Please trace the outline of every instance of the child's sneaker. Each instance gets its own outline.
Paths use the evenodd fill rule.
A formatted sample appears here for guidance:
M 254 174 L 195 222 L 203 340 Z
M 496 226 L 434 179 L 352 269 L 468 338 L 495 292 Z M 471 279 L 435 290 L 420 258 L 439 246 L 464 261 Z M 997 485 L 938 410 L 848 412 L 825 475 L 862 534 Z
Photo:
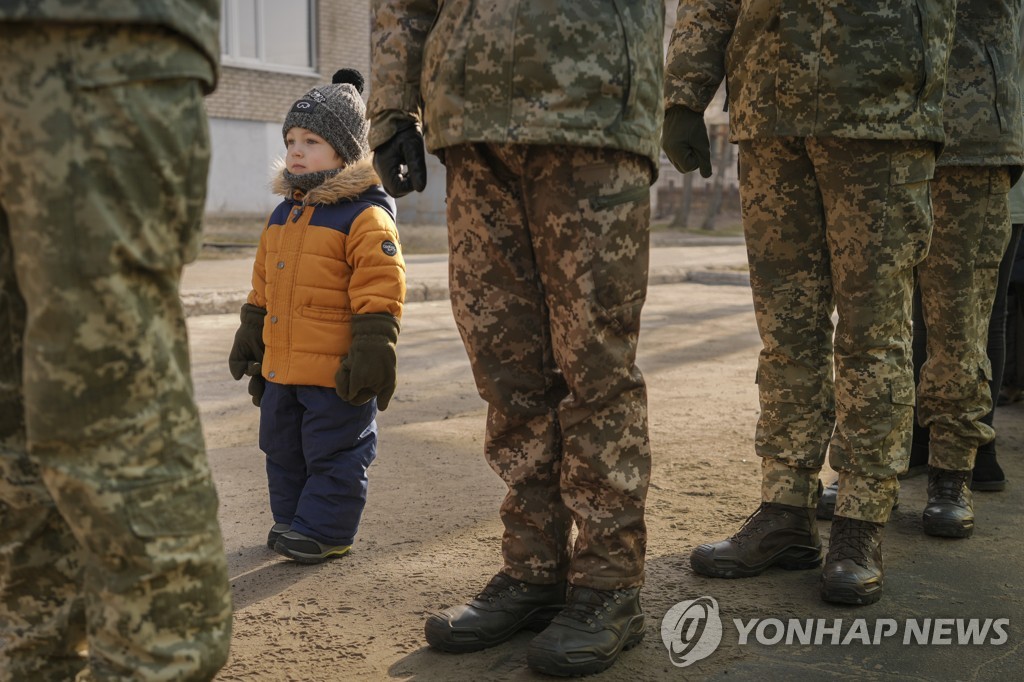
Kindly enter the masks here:
M 351 547 L 350 545 L 331 546 L 322 544 L 296 531 L 288 531 L 281 535 L 274 546 L 274 550 L 278 553 L 301 563 L 312 564 L 320 563 L 328 559 L 341 557 L 348 553 Z
M 270 530 L 268 536 L 267 545 L 273 551 L 278 540 L 282 535 L 290 530 L 290 525 L 283 523 L 275 523 Z

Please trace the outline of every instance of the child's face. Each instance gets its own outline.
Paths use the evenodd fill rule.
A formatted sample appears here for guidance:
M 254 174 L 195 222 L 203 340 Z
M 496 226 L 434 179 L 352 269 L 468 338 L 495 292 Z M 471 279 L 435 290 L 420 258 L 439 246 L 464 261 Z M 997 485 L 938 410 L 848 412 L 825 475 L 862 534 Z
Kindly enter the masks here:
M 345 165 L 342 159 L 328 142 L 318 135 L 307 129 L 295 126 L 288 130 L 285 137 L 286 151 L 286 169 L 293 174 L 305 174 L 318 171 L 338 169 Z

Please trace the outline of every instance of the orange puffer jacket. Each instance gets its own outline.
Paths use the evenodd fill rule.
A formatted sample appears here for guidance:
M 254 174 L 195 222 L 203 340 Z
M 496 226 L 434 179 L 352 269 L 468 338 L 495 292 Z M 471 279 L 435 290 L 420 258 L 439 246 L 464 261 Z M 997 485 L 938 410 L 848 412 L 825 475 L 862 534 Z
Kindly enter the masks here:
M 388 313 L 400 320 L 406 290 L 405 269 L 395 222 L 395 202 L 382 188 L 369 158 L 346 168 L 307 194 L 291 189 L 281 171 L 274 181 L 274 191 L 286 198 L 273 212 L 263 230 L 254 265 L 249 303 L 267 309 L 263 332 L 266 349 L 261 371 L 267 380 L 282 384 L 333 387 L 335 373 L 351 344 L 350 320 L 353 314 Z

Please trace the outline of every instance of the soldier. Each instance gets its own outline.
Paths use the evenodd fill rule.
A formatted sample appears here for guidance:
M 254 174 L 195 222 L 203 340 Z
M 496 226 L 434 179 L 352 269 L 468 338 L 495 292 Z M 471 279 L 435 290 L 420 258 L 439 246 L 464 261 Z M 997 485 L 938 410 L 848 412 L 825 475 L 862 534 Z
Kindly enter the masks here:
M 10 1 L 0 4 L 0 678 L 7 680 L 209 680 L 227 659 L 231 627 L 231 602 L 217 507 L 190 376 L 186 331 L 178 290 L 182 265 L 197 255 L 209 157 L 207 126 L 202 94 L 215 86 L 219 3 L 215 0 L 148 3 L 120 0 L 97 3 Z
M 992 367 L 985 349 L 1001 260 L 1011 235 L 1008 189 L 1019 178 L 1024 158 L 1024 117 L 1018 80 L 1020 0 L 958 0 L 955 36 L 949 62 L 943 119 L 948 138 L 933 181 L 934 229 L 930 252 L 917 271 L 927 345 L 917 389 L 917 419 L 926 436 L 929 499 L 922 515 L 925 534 L 947 537 L 970 537 L 975 526 L 970 480 L 979 446 L 992 441 Z
M 728 78 L 731 135 L 738 142 L 742 208 L 756 320 L 763 345 L 756 372 L 761 406 L 754 449 L 762 459 L 762 504 L 732 538 L 694 548 L 690 561 L 695 572 L 714 577 L 752 577 L 772 566 L 805 570 L 821 564 L 821 546 L 814 517 L 819 473 L 827 450 L 840 477 L 837 504 L 819 590 L 826 601 L 859 604 L 878 601 L 883 589 L 882 532 L 898 488 L 896 473 L 906 467 L 914 399 L 910 346 L 910 306 L 914 269 L 927 252 L 931 226 L 929 190 L 938 145 L 943 141 L 941 105 L 954 2 L 908 3 L 898 0 L 843 0 L 829 4 L 796 0 L 689 0 L 680 2 L 666 69 L 666 117 L 663 147 L 679 170 L 710 172 L 702 113 L 724 78 Z
M 1006 483 L 995 457 L 992 405 L 1002 376 L 1003 331 L 1005 327 L 1005 292 L 993 313 L 998 278 L 1004 293 L 1015 248 L 1007 254 L 1010 226 L 1008 190 L 1024 162 L 1024 120 L 1017 86 L 1021 0 L 960 0 L 957 5 L 956 28 L 948 68 L 943 113 L 946 141 L 932 185 L 934 227 L 929 253 L 917 269 L 918 288 L 915 292 L 913 350 L 917 388 L 917 415 L 909 464 L 911 474 L 928 469 L 928 502 L 923 514 L 923 528 L 927 534 L 948 537 L 969 537 L 975 527 L 971 488 L 998 489 Z M 835 485 L 826 488 L 819 505 L 819 512 L 834 502 Z M 971 476 L 976 454 L 982 469 Z M 990 318 L 995 338 L 988 349 Z M 993 387 L 989 383 L 998 368 L 999 376 Z
M 544 631 L 529 644 L 527 663 L 537 671 L 560 675 L 588 674 L 607 668 L 645 633 L 639 593 L 643 581 L 646 538 L 644 508 L 650 469 L 645 383 L 635 361 L 640 315 L 647 289 L 649 190 L 658 166 L 664 12 L 662 1 L 560 0 L 554 2 L 453 0 L 445 1 L 377 0 L 373 36 L 373 84 L 368 110 L 377 169 L 388 191 L 399 196 L 426 186 L 423 142 L 446 163 L 452 305 L 480 393 L 488 404 L 485 457 L 509 488 L 501 508 L 504 566 L 474 601 L 428 617 L 425 628 L 429 645 L 450 652 L 472 651 L 499 644 L 525 628 Z M 570 548 L 570 531 L 574 521 L 580 534 Z

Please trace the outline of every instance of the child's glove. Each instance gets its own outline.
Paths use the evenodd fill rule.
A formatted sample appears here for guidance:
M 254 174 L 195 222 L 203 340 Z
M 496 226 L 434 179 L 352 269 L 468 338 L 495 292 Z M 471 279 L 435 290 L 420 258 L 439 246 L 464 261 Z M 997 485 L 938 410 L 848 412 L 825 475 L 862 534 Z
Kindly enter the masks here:
M 343 359 L 335 377 L 337 394 L 344 400 L 355 405 L 362 405 L 376 396 L 378 409 L 382 411 L 387 408 L 396 388 L 396 375 L 397 365 L 396 344 L 400 328 L 397 318 L 385 313 L 354 314 L 351 319 L 352 341 L 348 355 Z
M 702 177 L 709 178 L 712 174 L 709 139 L 703 114 L 681 105 L 675 105 L 666 110 L 662 139 L 662 147 L 674 167 L 682 173 L 688 173 L 699 168 Z
M 265 317 L 267 313 L 266 309 L 246 303 L 241 308 L 240 316 L 241 324 L 235 336 L 233 345 L 229 355 L 229 369 L 232 376 L 235 380 L 240 380 L 244 375 L 249 374 L 250 363 L 262 363 L 265 350 L 262 335 Z
M 259 408 L 266 386 L 266 382 L 261 373 L 261 363 L 257 362 L 249 362 L 245 374 L 251 377 L 248 386 L 248 392 L 252 398 L 252 403 Z

